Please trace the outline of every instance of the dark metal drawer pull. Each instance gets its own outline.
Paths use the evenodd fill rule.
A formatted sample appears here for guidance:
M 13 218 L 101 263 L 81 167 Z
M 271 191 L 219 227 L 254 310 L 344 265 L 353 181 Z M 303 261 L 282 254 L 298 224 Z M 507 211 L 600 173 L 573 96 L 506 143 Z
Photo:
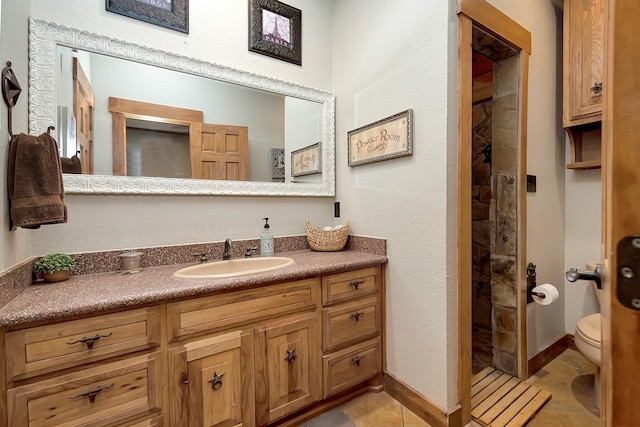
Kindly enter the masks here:
M 286 350 L 287 354 L 284 359 L 285 360 L 286 360 L 291 364 L 293 364 L 297 356 L 295 353 L 295 348 L 291 350 Z
M 592 88 L 591 86 L 591 91 L 596 95 L 601 93 L 603 88 L 603 83 L 601 82 L 596 82 Z
M 358 322 L 360 317 L 361 317 L 366 313 L 364 312 L 357 312 L 352 314 L 348 317 Z
M 360 365 L 361 360 L 366 356 L 357 356 L 351 359 L 351 363 L 356 365 L 358 368 Z
M 217 390 L 221 388 L 223 384 L 222 379 L 224 375 L 224 373 L 218 375 L 214 370 L 214 374 L 212 378 L 207 381 L 212 384 L 212 388 L 213 390 Z
M 356 291 L 358 290 L 359 286 L 360 285 L 364 283 L 364 281 L 354 281 L 349 283 L 349 286 L 353 287 Z
M 66 343 L 69 345 L 73 345 L 79 343 L 86 343 L 87 347 L 87 349 L 92 349 L 94 345 L 95 342 L 102 338 L 106 338 L 111 336 L 113 334 L 111 333 L 110 333 L 106 335 L 96 334 L 95 336 L 91 337 L 82 337 L 82 338 L 75 341 L 69 342 Z
M 88 397 L 90 403 L 94 403 L 95 401 L 96 395 L 100 392 L 104 390 L 107 390 L 113 387 L 114 384 L 112 384 L 108 386 L 97 386 L 95 389 L 84 392 L 76 396 L 70 397 L 69 399 L 73 400 L 82 397 Z

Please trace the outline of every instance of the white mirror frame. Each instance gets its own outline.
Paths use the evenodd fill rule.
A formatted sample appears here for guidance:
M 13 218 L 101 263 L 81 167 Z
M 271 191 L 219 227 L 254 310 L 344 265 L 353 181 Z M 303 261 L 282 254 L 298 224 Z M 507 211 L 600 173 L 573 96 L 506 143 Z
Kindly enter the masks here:
M 55 126 L 57 111 L 57 87 L 56 70 L 58 45 L 76 48 L 204 77 L 223 81 L 293 97 L 321 103 L 323 107 L 323 140 L 322 183 L 289 183 L 187 179 L 64 174 L 65 193 L 74 194 L 186 195 L 265 196 L 335 196 L 335 98 L 332 93 L 208 62 L 78 29 L 41 20 L 29 18 L 29 132 L 36 135 L 45 132 L 49 126 Z

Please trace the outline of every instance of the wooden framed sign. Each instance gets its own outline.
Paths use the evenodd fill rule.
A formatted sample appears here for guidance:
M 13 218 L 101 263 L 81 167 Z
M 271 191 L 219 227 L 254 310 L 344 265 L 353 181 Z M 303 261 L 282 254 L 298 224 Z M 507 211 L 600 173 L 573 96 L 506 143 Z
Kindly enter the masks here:
M 313 174 L 321 172 L 321 161 L 320 142 L 291 152 L 291 175 L 294 177 Z
M 408 156 L 412 154 L 412 110 L 410 109 L 397 114 L 348 132 L 348 166 L 354 166 L 391 159 L 398 157 Z

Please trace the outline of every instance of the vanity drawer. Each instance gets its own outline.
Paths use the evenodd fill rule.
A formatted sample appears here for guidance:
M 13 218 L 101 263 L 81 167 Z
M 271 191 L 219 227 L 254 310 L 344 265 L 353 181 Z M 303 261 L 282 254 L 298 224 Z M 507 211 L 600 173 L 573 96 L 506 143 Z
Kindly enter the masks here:
M 73 373 L 10 389 L 7 393 L 9 425 L 46 427 L 53 426 L 103 426 L 154 411 L 159 411 L 161 396 L 158 353 L 130 358 L 97 366 Z
M 7 379 L 15 379 L 21 377 L 27 377 L 104 359 L 118 355 L 158 345 L 160 341 L 160 310 L 158 306 L 128 311 L 13 331 L 6 333 L 6 361 Z
M 327 355 L 323 356 L 324 374 L 324 396 L 325 398 L 356 385 L 374 376 L 381 371 L 381 352 L 380 337 L 361 343 L 340 351 Z
M 326 352 L 379 334 L 381 329 L 379 310 L 379 303 L 377 297 L 372 297 L 364 300 L 347 303 L 323 309 L 323 350 Z
M 270 285 L 257 288 L 172 303 L 168 304 L 167 311 L 170 340 L 189 335 L 242 324 L 256 320 L 275 316 L 285 313 L 313 308 L 319 305 L 320 278 L 313 278 L 282 284 Z
M 323 299 L 323 304 L 326 305 L 374 294 L 378 291 L 380 280 L 380 267 L 372 267 L 370 268 L 347 272 L 323 277 L 322 281 Z

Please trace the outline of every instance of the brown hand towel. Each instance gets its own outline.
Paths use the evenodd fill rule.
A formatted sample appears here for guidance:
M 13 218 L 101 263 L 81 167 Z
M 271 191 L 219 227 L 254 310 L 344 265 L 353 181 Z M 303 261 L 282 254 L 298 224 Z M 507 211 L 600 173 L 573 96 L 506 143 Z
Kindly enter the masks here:
M 63 173 L 78 174 L 82 174 L 82 169 L 81 162 L 77 154 L 69 158 L 61 157 L 61 161 L 62 169 Z
M 10 215 L 15 227 L 38 228 L 44 224 L 67 223 L 67 209 L 64 203 L 64 193 L 61 164 L 57 144 L 54 138 L 44 133 L 38 137 L 25 134 L 15 135 L 11 142 L 9 153 L 8 176 L 8 192 L 10 200 Z

